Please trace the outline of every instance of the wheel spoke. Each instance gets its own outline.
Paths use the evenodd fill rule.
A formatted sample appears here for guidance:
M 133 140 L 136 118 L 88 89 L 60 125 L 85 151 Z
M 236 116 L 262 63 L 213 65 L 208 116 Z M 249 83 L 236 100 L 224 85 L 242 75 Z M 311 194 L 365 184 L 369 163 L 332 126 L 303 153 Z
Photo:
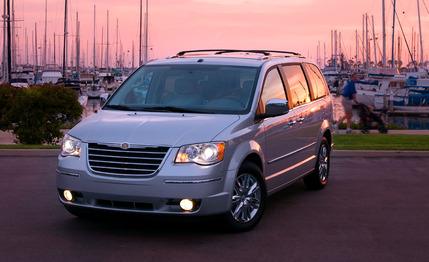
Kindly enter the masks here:
M 259 190 L 259 186 L 257 182 L 256 182 L 254 183 L 253 183 L 249 190 L 247 194 L 247 196 L 250 196 Z
M 234 188 L 234 192 L 232 198 L 231 212 L 234 219 L 239 222 L 244 223 L 251 221 L 256 215 L 260 207 L 261 201 L 261 188 L 259 182 L 253 175 L 249 174 L 243 174 L 238 176 L 235 182 Z
M 324 145 L 322 145 L 319 155 L 319 168 L 318 166 L 319 172 L 319 179 L 324 182 L 325 181 L 327 180 L 328 174 L 328 167 L 329 159 L 328 150 L 326 146 Z
M 244 205 L 243 206 L 243 202 L 240 202 L 233 213 L 234 218 L 236 218 L 236 219 L 242 215 L 242 209 Z

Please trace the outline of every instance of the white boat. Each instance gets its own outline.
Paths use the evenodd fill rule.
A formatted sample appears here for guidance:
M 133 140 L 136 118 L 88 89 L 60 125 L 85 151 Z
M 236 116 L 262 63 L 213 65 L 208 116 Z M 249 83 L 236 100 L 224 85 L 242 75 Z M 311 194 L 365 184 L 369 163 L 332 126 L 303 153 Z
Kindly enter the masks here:
M 28 88 L 29 86 L 28 80 L 23 78 L 14 78 L 13 80 L 12 78 L 10 82 L 11 86 L 18 88 Z
M 56 84 L 61 77 L 62 79 L 62 73 L 59 71 L 52 71 L 48 70 L 50 71 L 44 71 L 42 72 L 41 81 L 42 84 L 46 84 L 50 83 L 52 84 Z

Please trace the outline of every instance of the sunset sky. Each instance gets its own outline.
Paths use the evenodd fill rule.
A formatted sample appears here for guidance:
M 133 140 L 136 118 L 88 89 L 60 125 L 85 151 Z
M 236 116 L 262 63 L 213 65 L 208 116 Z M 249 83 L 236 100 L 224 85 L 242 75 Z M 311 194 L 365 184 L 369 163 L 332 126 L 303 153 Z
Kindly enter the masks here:
M 346 54 L 355 56 L 354 31 L 361 33 L 362 14 L 366 12 L 375 16 L 376 34 L 381 37 L 381 0 L 245 0 L 151 0 L 150 4 L 149 41 L 151 47 L 150 58 L 166 57 L 184 49 L 218 48 L 277 49 L 298 51 L 312 59 L 316 59 L 316 47 L 319 40 L 322 44 L 322 56 L 325 41 L 328 55 L 330 54 L 330 29 L 342 31 Z M 69 32 L 74 36 L 76 11 L 78 11 L 81 22 L 81 48 L 86 57 L 87 43 L 89 47 L 89 56 L 92 57 L 93 31 L 93 5 L 97 6 L 97 49 L 100 50 L 102 26 L 106 31 L 106 12 L 110 9 L 110 54 L 112 65 L 115 55 L 115 42 L 116 20 L 119 19 L 119 32 L 125 53 L 130 50 L 127 56 L 127 65 L 131 60 L 132 41 L 135 40 L 135 57 L 138 57 L 138 38 L 139 0 L 69 0 L 70 6 Z M 25 59 L 25 44 L 24 29 L 27 28 L 30 46 L 34 23 L 38 22 L 38 42 L 40 47 L 43 42 L 44 0 L 15 0 L 16 19 L 24 21 L 18 22 L 19 46 L 21 59 Z M 63 24 L 64 0 L 48 0 L 48 40 L 51 44 L 51 53 L 53 53 L 53 33 L 62 34 Z M 410 42 L 412 28 L 418 29 L 416 0 L 398 0 L 398 12 L 406 34 Z M 429 18 L 428 11 L 421 0 L 422 25 L 425 37 L 429 36 Z M 389 47 L 392 21 L 392 8 L 389 0 L 386 0 Z M 57 38 L 57 49 L 60 43 L 60 38 Z M 84 59 L 85 64 L 93 59 Z M 423 42 L 427 43 L 429 39 L 425 38 Z M 429 0 L 424 0 L 427 5 Z M 34 50 L 30 47 L 30 53 Z M 52 61 L 52 55 L 48 61 Z M 403 59 L 408 61 L 408 57 Z

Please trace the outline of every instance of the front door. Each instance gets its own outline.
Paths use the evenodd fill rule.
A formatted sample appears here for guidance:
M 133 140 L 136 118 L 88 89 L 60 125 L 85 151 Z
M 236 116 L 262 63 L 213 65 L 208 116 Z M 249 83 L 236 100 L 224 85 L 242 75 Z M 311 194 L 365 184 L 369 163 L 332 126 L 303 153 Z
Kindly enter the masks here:
M 292 167 L 294 163 L 300 161 L 300 154 L 293 153 L 301 147 L 300 139 L 295 139 L 300 136 L 300 131 L 298 127 L 297 116 L 293 110 L 285 115 L 274 117 L 264 119 L 262 124 L 265 136 L 265 158 L 267 162 L 265 176 L 268 191 L 272 191 L 293 180 L 297 175 L 296 170 Z M 262 114 L 267 102 L 271 99 L 286 99 L 286 94 L 284 85 L 278 68 L 276 66 L 267 72 L 258 109 Z

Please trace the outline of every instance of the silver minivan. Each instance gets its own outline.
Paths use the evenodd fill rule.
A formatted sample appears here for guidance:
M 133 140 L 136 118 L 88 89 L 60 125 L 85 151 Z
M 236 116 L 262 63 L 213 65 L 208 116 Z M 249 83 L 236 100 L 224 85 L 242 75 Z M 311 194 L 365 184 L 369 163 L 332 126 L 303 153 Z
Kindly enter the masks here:
M 61 153 L 58 158 L 57 185 L 60 201 L 71 214 L 85 216 L 99 210 L 191 216 L 221 215 L 232 229 L 240 231 L 249 229 L 256 225 L 262 216 L 267 197 L 302 178 L 309 189 L 322 189 L 328 182 L 332 142 L 332 103 L 326 82 L 317 66 L 295 52 L 261 50 L 195 50 L 179 52 L 176 56 L 150 62 L 136 70 L 113 94 L 98 112 L 79 123 L 65 135 Z

